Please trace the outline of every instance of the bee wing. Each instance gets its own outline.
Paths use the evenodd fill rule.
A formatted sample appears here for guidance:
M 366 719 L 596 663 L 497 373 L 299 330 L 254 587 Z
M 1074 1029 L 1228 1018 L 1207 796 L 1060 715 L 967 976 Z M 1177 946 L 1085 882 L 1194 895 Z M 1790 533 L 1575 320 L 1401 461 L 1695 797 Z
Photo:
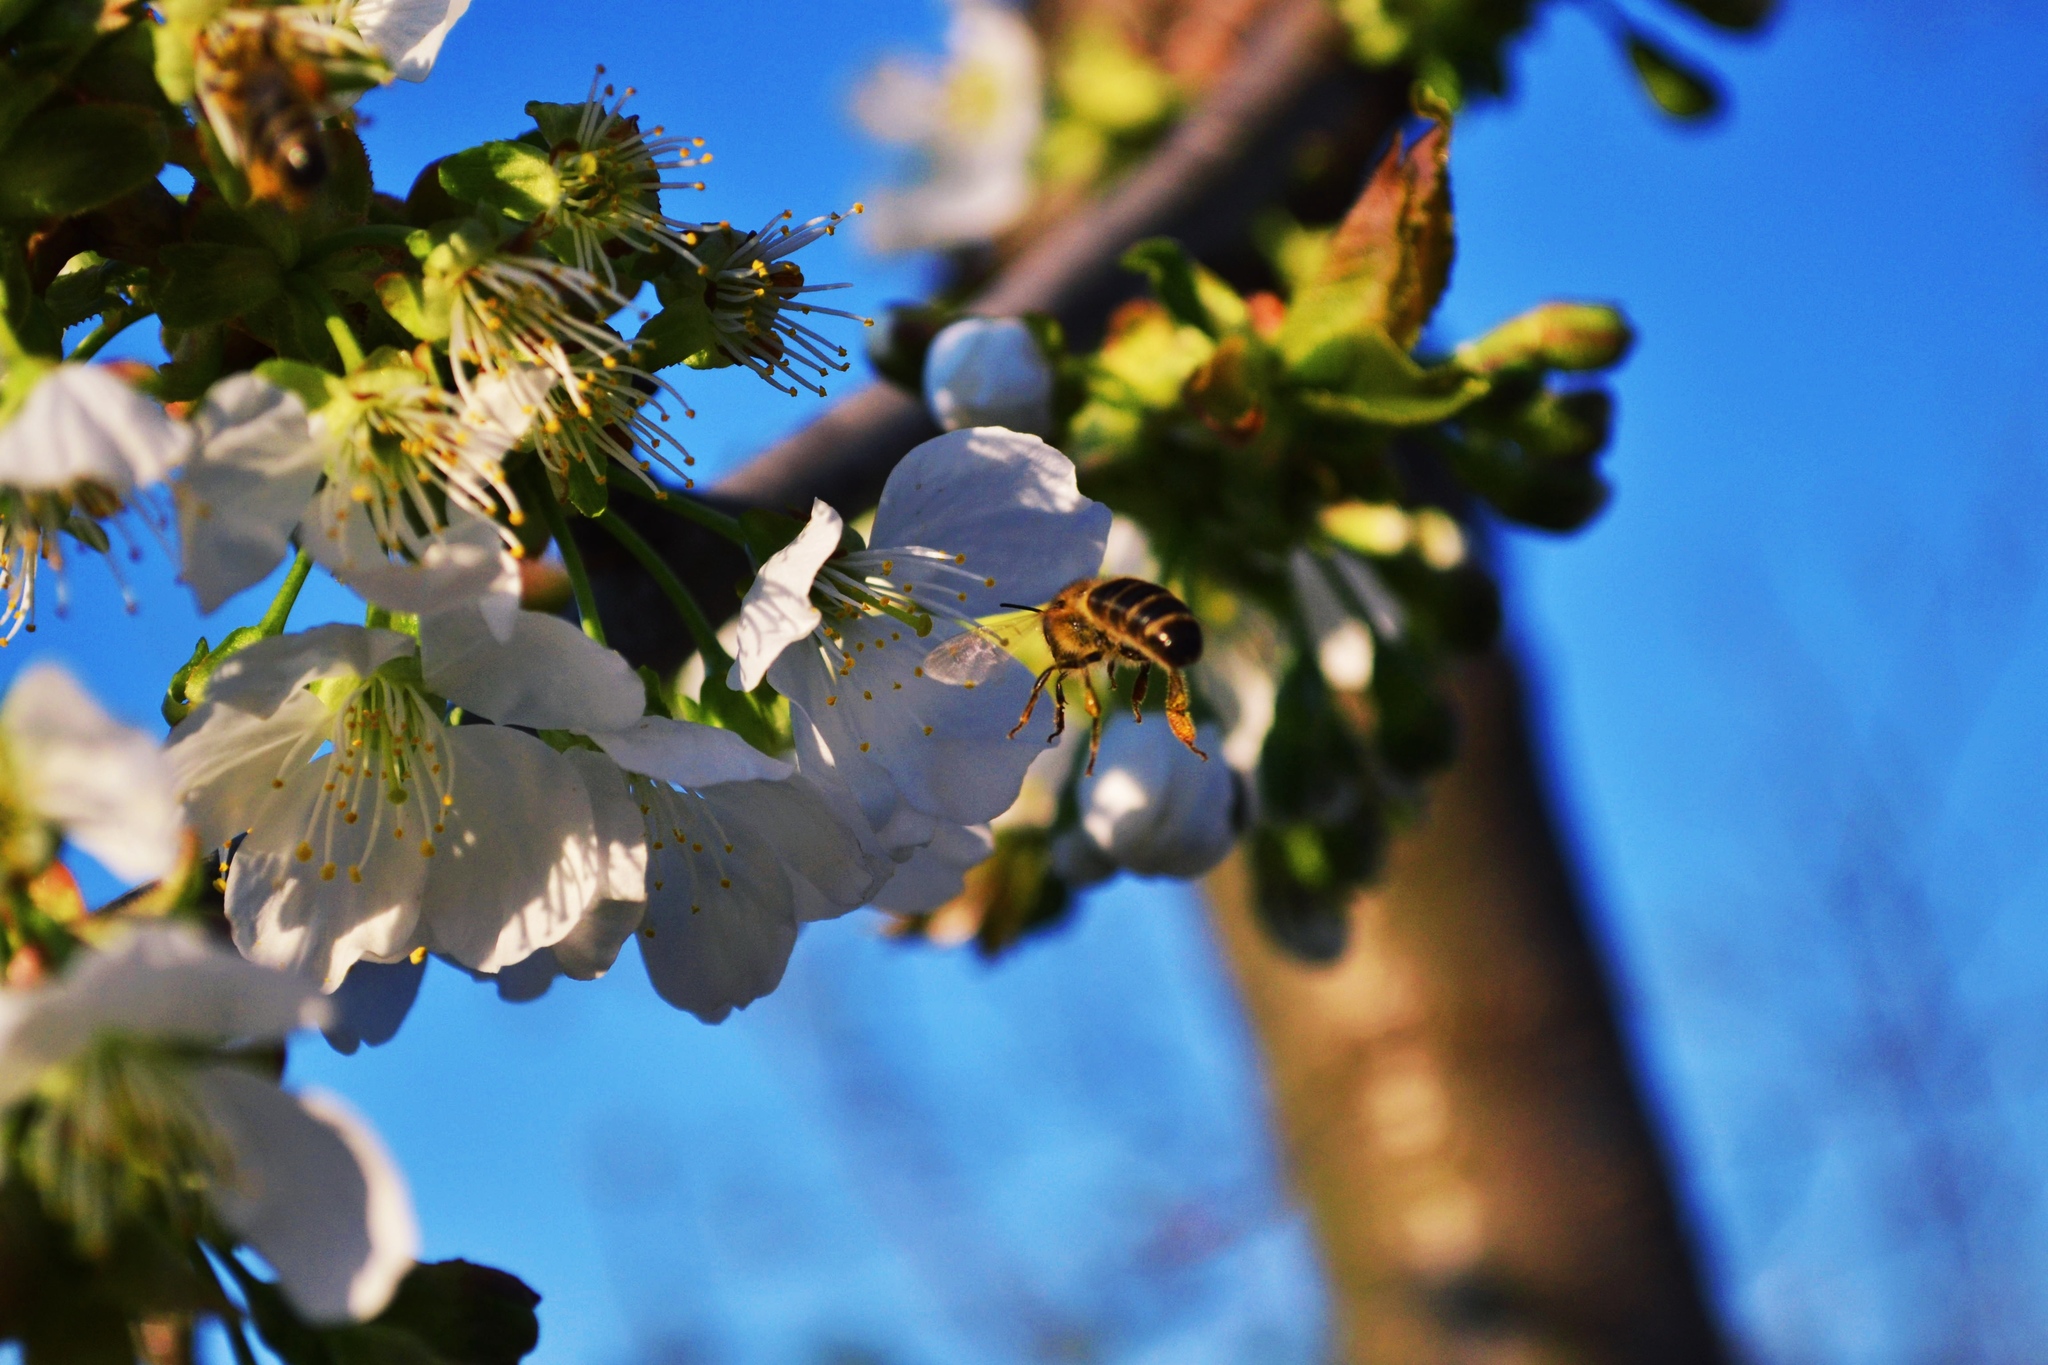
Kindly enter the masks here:
M 928 653 L 923 664 L 926 676 L 944 684 L 959 685 L 979 683 L 995 673 L 1000 666 L 1011 659 L 1007 644 L 1035 622 L 1035 618 L 1026 617 L 996 626 L 976 626 L 943 642 Z

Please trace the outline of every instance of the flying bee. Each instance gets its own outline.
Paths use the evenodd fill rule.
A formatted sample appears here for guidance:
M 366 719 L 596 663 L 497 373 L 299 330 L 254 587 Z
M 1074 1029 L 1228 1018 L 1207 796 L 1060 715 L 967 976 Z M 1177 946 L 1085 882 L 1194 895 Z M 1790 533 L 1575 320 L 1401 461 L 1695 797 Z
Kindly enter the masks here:
M 289 26 L 273 13 L 214 24 L 203 32 L 194 51 L 197 99 L 229 160 L 245 170 L 253 199 L 277 201 L 296 209 L 326 181 L 330 167 L 320 123 L 329 111 L 330 93 L 320 54 L 308 46 L 309 35 Z
M 1163 586 L 1132 577 L 1084 578 L 1064 587 L 1042 608 L 1016 607 L 1036 615 L 995 627 L 983 627 L 956 636 L 931 651 L 924 664 L 926 674 L 941 683 L 970 684 L 989 676 L 1008 656 L 1004 637 L 1037 624 L 1054 661 L 1038 675 L 1011 738 L 1025 727 L 1050 680 L 1056 719 L 1048 744 L 1056 741 L 1065 730 L 1066 676 L 1106 662 L 1112 692 L 1119 663 L 1137 666 L 1130 699 L 1134 721 L 1142 722 L 1142 705 L 1154 667 L 1167 673 L 1166 714 L 1173 734 L 1200 758 L 1208 758 L 1197 746 L 1183 670 L 1200 660 L 1203 642 L 1201 628 L 1187 605 Z M 1103 715 L 1099 701 L 1083 677 L 1083 700 L 1092 722 L 1087 772 L 1092 773 L 1102 734 Z

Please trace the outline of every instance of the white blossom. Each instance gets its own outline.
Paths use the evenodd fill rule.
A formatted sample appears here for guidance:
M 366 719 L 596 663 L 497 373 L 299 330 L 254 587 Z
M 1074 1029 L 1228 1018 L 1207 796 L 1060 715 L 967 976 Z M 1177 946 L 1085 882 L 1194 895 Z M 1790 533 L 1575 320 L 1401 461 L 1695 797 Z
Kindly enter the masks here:
M 378 606 L 418 614 L 506 590 L 518 574 L 509 533 L 485 519 L 500 501 L 515 508 L 500 461 L 530 425 L 543 380 L 533 373 L 485 381 L 466 402 L 406 365 L 370 371 L 349 400 L 309 415 L 299 395 L 255 374 L 237 374 L 214 385 L 192 418 L 197 448 L 177 487 L 185 577 L 205 612 L 268 575 L 296 540 L 338 579 Z M 423 496 L 429 485 L 447 494 L 445 511 Z
M 294 1095 L 243 1066 L 199 1058 L 173 1065 L 170 1083 L 181 1088 L 226 1159 L 206 1176 L 203 1196 L 221 1222 L 251 1245 L 276 1272 L 281 1289 L 301 1315 L 316 1323 L 360 1322 L 382 1311 L 419 1251 L 418 1229 L 404 1179 L 374 1133 L 336 1098 L 313 1092 Z M 0 990 L 0 1103 L 11 1104 L 31 1094 L 54 1070 L 77 1062 L 95 1046 L 119 1039 L 189 1048 L 221 1048 L 275 1040 L 324 1019 L 323 1002 L 303 982 L 212 948 L 190 930 L 164 925 L 134 926 L 98 951 L 85 952 L 59 979 L 32 989 Z
M 1227 764 L 1202 762 L 1163 725 L 1118 721 L 1109 726 L 1093 775 L 1084 776 L 1078 791 L 1082 830 L 1106 859 L 1143 876 L 1194 877 L 1211 869 L 1229 853 L 1240 827 L 1238 778 Z M 1206 729 L 1202 742 L 1214 749 L 1222 737 Z
M 167 763 L 154 739 L 111 718 L 62 667 L 40 662 L 29 667 L 16 680 L 0 708 L 0 757 L 18 812 L 55 824 L 69 840 L 121 878 L 150 881 L 168 874 L 177 863 L 184 839 Z
M 386 59 L 397 79 L 413 82 L 425 81 L 431 72 L 448 33 L 467 10 L 471 0 L 355 0 L 345 13 L 357 32 Z
M 512 620 L 510 650 L 482 650 L 476 639 L 496 640 L 474 606 L 424 619 L 419 642 L 393 631 L 334 625 L 263 641 L 229 658 L 211 677 L 203 704 L 172 733 L 169 752 L 189 818 L 206 846 L 222 846 L 245 832 L 226 879 L 226 904 L 238 946 L 256 960 L 306 972 L 333 990 L 356 960 L 395 961 L 421 949 L 441 952 L 478 971 L 494 971 L 562 938 L 598 896 L 632 895 L 613 878 L 612 852 L 573 762 L 540 739 L 508 725 L 449 725 L 442 697 L 495 720 L 516 713 L 535 728 L 625 728 L 641 713 L 644 692 L 638 676 L 610 651 L 584 652 L 581 632 L 556 618 L 521 612 Z
M 1053 430 L 1053 371 L 1035 337 L 1023 321 L 1012 318 L 966 318 L 945 327 L 932 342 L 925 364 L 924 393 L 926 404 L 939 426 L 948 431 L 977 426 L 998 426 L 1047 436 Z
M 1033 190 L 1031 161 L 1044 121 L 1041 59 L 1037 42 L 1027 22 L 1012 10 L 988 0 L 956 0 L 947 35 L 947 57 L 943 67 L 899 59 L 882 64 L 861 88 L 855 99 L 855 116 L 876 139 L 908 146 L 916 160 L 917 179 L 903 188 L 878 194 L 871 204 L 870 239 L 884 251 L 941 248 L 986 240 L 1015 222 L 1029 205 Z
M 43 562 L 60 571 L 64 562 L 59 533 L 90 541 L 97 550 L 109 548 L 98 521 L 138 506 L 137 499 L 186 457 L 190 435 L 156 403 L 103 366 L 64 364 L 45 367 L 40 374 L 15 373 L 0 379 L 0 398 L 8 385 L 27 385 L 26 394 L 0 427 L 0 600 L 0 643 L 24 629 L 34 630 L 38 569 Z
M 861 803 L 878 834 L 900 815 L 967 826 L 985 822 L 1009 807 L 1038 746 L 1008 739 L 1031 687 L 1030 672 L 1009 658 L 980 683 L 951 687 L 926 676 L 922 663 L 931 649 L 1011 602 L 1035 605 L 1098 568 L 1110 519 L 1109 510 L 1079 494 L 1071 461 L 1036 437 L 985 427 L 950 433 L 914 448 L 891 473 L 876 511 L 870 547 L 837 554 L 842 528 L 837 512 L 820 502 L 800 535 L 764 565 L 743 602 L 730 687 L 749 691 L 765 676 L 813 728 L 822 756 Z M 903 849 L 931 838 L 932 826 L 888 841 Z
M 161 482 L 183 458 L 190 439 L 159 404 L 101 366 L 63 363 L 39 378 L 14 416 L 0 431 L 0 486 L 27 491 L 62 491 L 88 484 L 123 501 L 140 488 Z

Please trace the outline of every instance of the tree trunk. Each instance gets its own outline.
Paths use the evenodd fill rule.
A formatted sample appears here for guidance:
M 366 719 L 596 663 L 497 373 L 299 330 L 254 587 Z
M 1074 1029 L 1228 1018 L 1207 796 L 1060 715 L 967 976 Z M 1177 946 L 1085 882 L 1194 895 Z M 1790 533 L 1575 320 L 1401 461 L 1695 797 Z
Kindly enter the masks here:
M 1242 858 L 1227 863 L 1210 880 L 1217 923 L 1261 1044 L 1290 1166 L 1324 1250 L 1346 1360 L 1362 1365 L 1497 1361 L 1622 1365 L 1717 1365 L 1727 1359 L 1614 1014 L 1613 1001 L 1545 804 L 1514 670 L 1504 657 L 1462 664 L 1453 682 L 1463 725 L 1462 757 L 1432 784 L 1424 817 L 1393 840 L 1383 881 L 1354 902 L 1348 951 L 1331 967 L 1305 966 L 1276 952 L 1254 923 Z

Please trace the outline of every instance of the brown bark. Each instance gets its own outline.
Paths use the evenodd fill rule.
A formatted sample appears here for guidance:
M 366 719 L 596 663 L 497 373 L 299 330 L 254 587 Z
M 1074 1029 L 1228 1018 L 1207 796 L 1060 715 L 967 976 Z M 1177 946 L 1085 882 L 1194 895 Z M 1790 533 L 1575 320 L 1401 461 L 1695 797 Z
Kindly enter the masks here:
M 1219 930 L 1261 1042 L 1291 1168 L 1320 1236 L 1349 1361 L 1379 1365 L 1496 1361 L 1639 1365 L 1710 1365 L 1725 1358 L 1616 1019 L 1613 999 L 1546 809 L 1513 668 L 1497 656 L 1460 665 L 1453 682 L 1465 740 L 1459 761 L 1431 785 L 1425 816 L 1393 840 L 1383 881 L 1355 899 L 1348 951 L 1331 967 L 1306 966 L 1277 952 L 1255 925 L 1241 859 L 1217 871 L 1210 885 Z

